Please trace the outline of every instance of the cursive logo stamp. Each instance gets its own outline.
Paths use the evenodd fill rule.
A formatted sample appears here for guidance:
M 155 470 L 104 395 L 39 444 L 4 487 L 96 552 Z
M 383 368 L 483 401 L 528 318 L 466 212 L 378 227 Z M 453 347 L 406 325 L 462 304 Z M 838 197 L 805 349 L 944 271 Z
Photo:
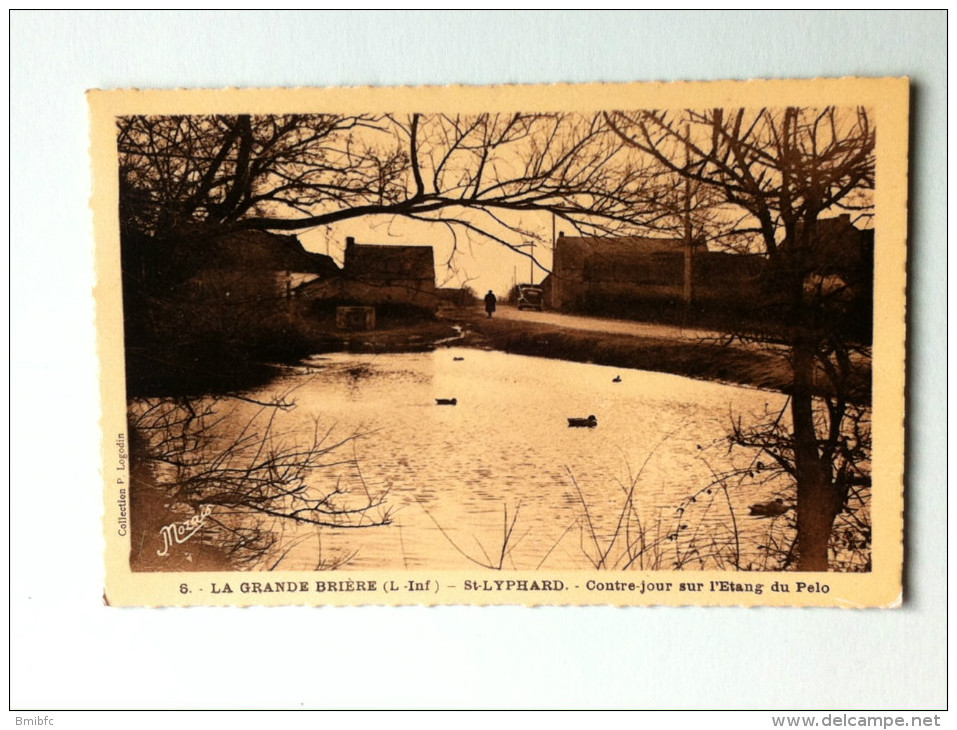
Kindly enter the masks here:
M 183 522 L 173 522 L 161 528 L 160 533 L 164 541 L 163 550 L 157 550 L 157 555 L 166 557 L 169 553 L 169 549 L 174 543 L 181 544 L 186 542 L 202 529 L 212 511 L 212 506 L 205 505 L 200 513 Z

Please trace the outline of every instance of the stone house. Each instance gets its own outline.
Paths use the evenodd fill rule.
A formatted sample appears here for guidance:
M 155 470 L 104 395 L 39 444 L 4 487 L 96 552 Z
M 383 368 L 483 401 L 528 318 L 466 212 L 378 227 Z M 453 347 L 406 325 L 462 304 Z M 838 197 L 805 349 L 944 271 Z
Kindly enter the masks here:
M 836 217 L 817 219 L 813 237 L 808 242 L 801 265 L 807 270 L 818 276 L 838 276 L 855 285 L 860 285 L 872 278 L 874 255 L 874 231 L 870 229 L 859 229 L 850 221 L 850 214 L 843 214 Z M 791 255 L 795 248 L 790 241 L 786 240 L 780 244 L 780 251 L 785 256 Z M 796 237 L 800 238 L 801 231 L 799 229 Z
M 635 236 L 608 238 L 569 236 L 560 233 L 555 246 L 551 276 L 549 282 L 551 307 L 558 310 L 568 310 L 602 308 L 602 302 L 642 299 L 680 300 L 683 295 L 684 263 L 686 248 L 684 240 Z M 703 243 L 697 243 L 694 252 L 698 257 L 708 251 Z
M 655 315 L 681 306 L 690 300 L 698 311 L 735 317 L 774 303 L 774 286 L 766 255 L 709 251 L 704 243 L 695 244 L 689 264 L 683 239 L 639 237 L 596 238 L 559 235 L 555 245 L 552 274 L 548 278 L 551 305 L 554 309 L 616 316 Z M 818 220 L 813 238 L 798 255 L 788 240 L 778 246 L 784 263 L 789 257 L 806 272 L 806 287 L 842 300 L 844 309 L 862 322 L 867 320 L 873 289 L 874 231 L 855 228 L 847 214 Z
M 343 305 L 370 306 L 394 305 L 435 312 L 438 306 L 435 282 L 434 256 L 432 246 L 359 244 L 351 237 L 347 237 L 343 265 L 337 276 L 309 282 L 298 288 L 297 293 L 307 299 L 328 301 Z
M 192 257 L 194 273 L 185 283 L 185 289 L 192 298 L 211 300 L 223 299 L 232 303 L 259 301 L 276 301 L 290 296 L 294 288 L 306 282 L 334 277 L 339 274 L 339 269 L 331 257 L 306 251 L 296 236 L 277 235 L 262 231 L 237 231 L 206 238 L 197 239 L 189 243 L 189 248 L 179 254 L 179 258 Z
M 805 301 L 812 302 L 833 313 L 839 312 L 854 323 L 862 331 L 871 326 L 873 310 L 874 274 L 874 229 L 859 229 L 851 222 L 849 213 L 835 217 L 816 220 L 814 235 L 800 247 L 785 239 L 778 248 L 785 265 L 793 266 L 803 279 Z M 800 241 L 802 231 L 798 229 L 795 236 Z

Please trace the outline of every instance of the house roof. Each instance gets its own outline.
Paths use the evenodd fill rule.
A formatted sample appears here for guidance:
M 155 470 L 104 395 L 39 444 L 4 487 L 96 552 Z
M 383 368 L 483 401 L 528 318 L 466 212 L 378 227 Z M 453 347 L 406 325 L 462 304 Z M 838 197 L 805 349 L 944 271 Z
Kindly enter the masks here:
M 209 262 L 222 268 L 241 269 L 255 269 L 261 271 L 290 271 L 317 274 L 323 278 L 339 274 L 339 269 L 330 256 L 306 251 L 296 236 L 277 235 L 262 231 L 235 231 L 218 236 L 210 241 L 208 252 Z
M 859 267 L 873 256 L 874 231 L 870 229 L 859 229 L 851 223 L 849 214 L 843 214 L 835 217 L 818 219 L 815 223 L 815 234 L 813 240 L 808 242 L 813 261 L 819 271 L 838 272 Z M 792 247 L 791 241 L 785 240 L 780 245 L 781 252 L 788 252 Z
M 627 236 L 603 238 L 572 236 L 560 236 L 557 243 L 561 244 L 564 240 L 566 245 L 584 248 L 590 253 L 600 253 L 604 255 L 620 255 L 625 256 L 637 254 L 670 253 L 682 252 L 685 247 L 684 239 L 672 238 L 661 238 L 638 236 Z M 699 242 L 695 245 L 696 250 L 706 250 L 706 244 Z

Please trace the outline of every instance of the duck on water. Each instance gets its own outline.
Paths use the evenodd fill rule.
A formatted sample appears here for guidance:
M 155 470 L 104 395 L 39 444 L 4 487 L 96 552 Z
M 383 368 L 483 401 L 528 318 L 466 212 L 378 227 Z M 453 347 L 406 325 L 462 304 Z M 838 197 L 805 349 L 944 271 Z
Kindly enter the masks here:
M 784 503 L 783 499 L 778 498 L 772 501 L 750 505 L 750 511 L 749 516 L 766 517 L 776 517 L 782 515 L 792 508 Z
M 589 428 L 593 428 L 597 426 L 597 419 L 595 415 L 590 415 L 586 418 L 567 418 L 569 428 L 570 427 Z

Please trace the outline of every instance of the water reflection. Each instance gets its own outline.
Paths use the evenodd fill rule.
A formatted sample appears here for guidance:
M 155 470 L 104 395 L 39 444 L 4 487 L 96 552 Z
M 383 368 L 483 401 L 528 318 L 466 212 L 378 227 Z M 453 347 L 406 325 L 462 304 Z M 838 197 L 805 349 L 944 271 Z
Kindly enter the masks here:
M 361 475 L 346 465 L 325 469 L 322 479 L 361 489 L 360 479 L 377 490 L 388 488 L 395 524 L 366 531 L 325 530 L 321 547 L 356 553 L 348 568 L 459 568 L 500 562 L 509 569 L 591 568 L 614 538 L 620 551 L 626 537 L 635 545 L 655 539 L 667 549 L 670 535 L 689 530 L 731 530 L 729 516 L 736 513 L 738 537 L 746 546 L 764 539 L 770 522 L 746 518 L 748 504 L 773 492 L 774 483 L 712 495 L 707 506 L 687 500 L 707 486 L 734 455 L 706 447 L 725 436 L 731 413 L 749 419 L 784 404 L 778 394 L 652 373 L 453 347 L 429 353 L 364 356 L 344 353 L 317 357 L 255 397 L 263 399 L 294 389 L 297 408 L 280 416 L 289 431 L 310 427 L 314 418 L 344 434 L 365 434 L 354 445 Z M 282 569 L 306 569 L 315 564 L 316 540 L 306 539 L 283 559 Z M 568 428 L 568 418 L 597 415 L 598 428 Z M 640 556 L 643 567 L 673 568 L 670 564 L 651 565 L 652 551 Z M 608 556 L 609 561 L 622 568 L 629 556 Z M 453 399 L 457 405 L 436 406 L 436 399 Z

